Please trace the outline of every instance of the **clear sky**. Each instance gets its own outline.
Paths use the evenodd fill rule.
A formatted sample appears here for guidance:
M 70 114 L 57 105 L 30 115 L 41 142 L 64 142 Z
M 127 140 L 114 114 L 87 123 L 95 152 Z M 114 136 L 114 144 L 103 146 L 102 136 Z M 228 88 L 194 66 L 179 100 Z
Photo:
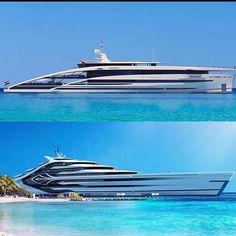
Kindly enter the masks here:
M 0 123 L 0 175 L 4 174 L 13 175 L 23 173 L 26 169 L 34 167 L 45 160 L 44 155 L 54 156 L 54 151 L 58 144 L 64 153 L 69 157 L 87 160 L 93 160 L 103 164 L 113 165 L 120 169 L 128 169 L 151 173 L 164 172 L 215 171 L 236 171 L 236 164 L 235 159 L 236 147 L 235 143 L 236 137 L 236 123 L 192 122 L 169 122 L 139 122 L 135 123 L 129 122 L 117 123 L 113 122 L 69 123 L 24 123 Z M 236 191 L 236 175 L 227 187 L 227 191 Z
M 111 59 L 151 60 L 153 54 L 156 59 L 169 64 L 182 65 L 193 65 L 232 66 L 236 64 L 236 29 L 235 25 L 236 7 L 236 2 L 224 2 L 220 3 L 208 2 L 177 3 L 171 2 L 166 3 L 152 2 L 135 3 L 131 2 L 123 3 L 115 3 L 109 2 L 97 3 L 93 2 L 85 3 L 78 2 L 60 3 L 45 3 L 41 2 L 35 3 L 22 3 L 12 2 L 10 3 L 0 3 L 0 60 L 1 82 L 8 80 L 12 82 L 20 81 L 48 73 L 73 68 L 80 59 L 93 58 L 93 51 L 98 45 L 100 39 L 102 38 L 105 44 L 105 50 Z

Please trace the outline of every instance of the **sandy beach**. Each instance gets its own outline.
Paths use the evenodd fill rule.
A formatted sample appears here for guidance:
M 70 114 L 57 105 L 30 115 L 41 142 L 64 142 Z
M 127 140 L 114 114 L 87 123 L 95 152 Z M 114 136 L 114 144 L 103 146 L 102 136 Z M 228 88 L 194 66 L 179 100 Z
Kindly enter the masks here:
M 36 202 L 66 202 L 71 200 L 69 199 L 40 199 L 34 198 L 36 199 L 32 198 L 19 197 L 13 198 L 15 197 L 0 197 L 0 204 L 3 203 L 12 203 L 29 202 L 33 202 L 31 201 Z M 2 236 L 1 234 L 0 232 L 0 236 Z
M 0 236 L 14 236 L 14 235 L 3 232 L 0 231 Z
M 38 199 L 22 197 L 0 197 L 0 204 L 3 203 L 3 204 L 8 203 L 15 203 L 32 202 L 66 202 L 71 200 L 69 199 Z M 0 231 L 0 236 L 17 236 L 14 234 L 8 233 Z
M 32 201 L 35 200 L 31 198 L 19 197 L 13 198 L 15 197 L 0 197 L 0 203 L 7 203 L 22 202 Z

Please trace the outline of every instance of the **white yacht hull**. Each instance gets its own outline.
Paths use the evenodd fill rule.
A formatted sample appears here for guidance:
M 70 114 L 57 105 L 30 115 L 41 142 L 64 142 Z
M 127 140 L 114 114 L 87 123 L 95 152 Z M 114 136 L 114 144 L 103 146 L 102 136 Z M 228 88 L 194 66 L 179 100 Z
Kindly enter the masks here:
M 195 77 L 194 78 L 186 76 L 180 75 L 163 76 L 149 75 L 147 76 L 143 75 L 137 76 L 109 76 L 105 77 L 93 78 L 87 80 L 88 82 L 83 84 L 79 82 L 68 83 L 58 86 L 50 87 L 48 90 L 47 85 L 40 85 L 44 88 L 39 88 L 39 85 L 29 84 L 22 84 L 5 89 L 4 88 L 4 92 L 11 93 L 169 93 L 232 93 L 233 81 L 233 76 L 229 75 L 207 75 Z M 118 81 L 116 85 L 112 84 L 114 81 Z M 100 80 L 103 84 L 98 84 Z M 125 81 L 136 81 L 134 82 L 127 82 Z M 125 83 L 122 85 L 118 83 Z
M 56 90 L 58 91 L 52 90 L 46 90 L 32 89 L 22 90 L 12 89 L 10 90 L 4 89 L 5 94 L 6 93 L 80 93 L 84 94 L 88 93 L 101 94 L 124 93 L 128 94 L 137 93 L 141 93 L 139 94 L 145 93 L 154 94 L 152 93 L 159 94 L 231 94 L 232 92 L 232 88 L 230 88 L 225 91 L 220 90 L 222 89 L 202 90 L 193 90 L 189 89 L 189 90 L 184 89 L 184 90 L 179 89 L 178 91 L 170 91 L 163 89 L 164 90 L 154 89 L 150 90 L 146 89 L 107 89 L 106 90 L 102 89 L 92 89 L 94 90 L 86 89 L 79 89 L 61 90 Z
M 4 92 L 11 93 L 68 93 L 231 93 L 233 86 L 233 77 L 234 67 L 215 67 L 193 66 L 176 66 L 162 65 L 158 62 L 148 61 L 150 62 L 136 61 L 110 61 L 104 52 L 100 49 L 95 49 L 95 53 L 98 60 L 92 61 L 82 60 L 78 63 L 76 68 L 62 71 L 41 76 L 14 84 L 5 89 Z M 9 80 L 4 83 L 9 85 Z

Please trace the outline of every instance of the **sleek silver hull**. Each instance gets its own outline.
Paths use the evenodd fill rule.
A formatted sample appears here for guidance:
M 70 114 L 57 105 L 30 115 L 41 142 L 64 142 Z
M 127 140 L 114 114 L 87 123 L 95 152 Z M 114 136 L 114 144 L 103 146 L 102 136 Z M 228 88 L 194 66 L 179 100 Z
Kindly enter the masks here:
M 99 178 L 83 178 L 63 179 L 66 183 L 51 187 L 47 186 L 47 187 L 42 186 L 38 189 L 36 185 L 34 188 L 34 192 L 55 193 L 62 193 L 77 192 L 86 196 L 115 196 L 120 193 L 125 193 L 126 196 L 134 196 L 151 195 L 156 193 L 160 196 L 217 196 L 221 195 L 232 176 L 234 172 L 218 172 L 212 173 L 181 173 L 148 175 L 126 176 L 120 178 L 109 176 L 111 177 L 99 176 Z M 21 185 L 26 188 L 30 187 L 20 181 Z M 60 178 L 53 178 L 53 180 L 62 181 Z M 142 178 L 142 181 L 137 179 Z
M 142 75 L 140 76 L 110 76 L 98 78 L 92 78 L 86 80 L 86 84 L 82 84 L 84 80 L 71 83 L 66 83 L 58 86 L 54 85 L 47 85 L 21 84 L 14 86 L 4 90 L 4 92 L 15 93 L 169 93 L 167 94 L 174 93 L 231 93 L 233 85 L 233 76 L 231 75 L 223 76 L 225 75 L 219 75 L 211 76 L 209 75 L 199 76 L 193 79 L 187 76 L 183 77 L 175 75 L 167 76 L 148 76 Z M 116 83 L 125 83 L 123 84 L 112 85 L 113 81 L 119 81 Z
M 184 173 L 171 173 L 149 174 L 140 174 L 134 171 L 117 170 L 110 166 L 106 166 L 91 162 L 60 158 L 54 159 L 50 157 L 48 162 L 36 168 L 32 169 L 21 175 L 16 177 L 16 180 L 25 187 L 30 187 L 31 191 L 39 193 L 62 193 L 77 192 L 85 196 L 115 196 L 122 193 L 128 196 L 147 196 L 155 194 L 162 196 L 217 196 L 221 194 L 232 177 L 234 172 L 206 172 Z

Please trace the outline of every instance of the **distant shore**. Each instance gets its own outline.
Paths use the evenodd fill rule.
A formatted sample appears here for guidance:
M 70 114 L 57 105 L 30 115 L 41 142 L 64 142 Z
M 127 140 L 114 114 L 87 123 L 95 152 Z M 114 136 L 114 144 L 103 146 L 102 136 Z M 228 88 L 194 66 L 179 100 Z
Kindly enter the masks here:
M 0 204 L 3 203 L 12 203 L 29 202 L 66 202 L 71 200 L 69 199 L 54 199 L 56 198 L 52 199 L 48 198 L 48 199 L 30 198 L 22 197 L 0 197 Z M 0 231 L 0 236 L 2 236 L 1 233 Z

